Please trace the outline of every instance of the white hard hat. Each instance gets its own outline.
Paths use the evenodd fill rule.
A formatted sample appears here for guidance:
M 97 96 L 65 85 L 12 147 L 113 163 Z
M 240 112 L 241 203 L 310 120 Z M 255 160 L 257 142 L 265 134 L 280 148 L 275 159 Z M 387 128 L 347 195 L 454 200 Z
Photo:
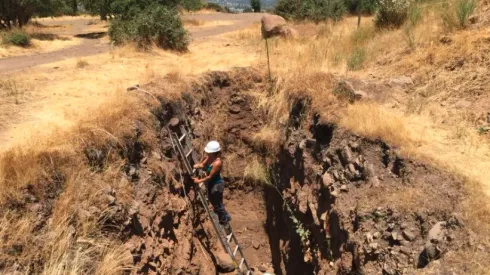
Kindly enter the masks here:
M 217 141 L 209 141 L 204 150 L 207 153 L 215 153 L 220 151 L 221 150 L 220 145 Z

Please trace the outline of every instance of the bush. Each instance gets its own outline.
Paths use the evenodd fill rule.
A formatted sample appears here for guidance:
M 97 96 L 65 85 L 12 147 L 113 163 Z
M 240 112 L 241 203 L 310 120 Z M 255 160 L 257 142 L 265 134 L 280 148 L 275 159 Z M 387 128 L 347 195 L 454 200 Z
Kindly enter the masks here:
M 254 12 L 257 13 L 261 11 L 261 4 L 260 0 L 251 0 L 250 3 L 250 5 Z
M 457 3 L 456 9 L 456 13 L 459 25 L 459 26 L 463 28 L 467 26 L 469 16 L 473 13 L 476 6 L 476 0 L 459 0 Z
M 349 57 L 347 64 L 349 70 L 358 70 L 362 69 L 364 61 L 365 61 L 366 57 L 366 52 L 364 48 L 356 48 L 353 52 Z
M 371 15 L 374 14 L 378 6 L 378 0 L 344 0 L 345 5 L 348 12 L 352 14 L 357 14 L 359 13 Z
M 312 20 L 316 23 L 330 19 L 339 20 L 345 14 L 346 10 L 345 3 L 341 0 L 279 0 L 276 5 L 275 12 L 277 14 L 288 19 L 299 20 Z
M 404 28 L 404 30 L 405 38 L 408 44 L 411 49 L 415 49 L 416 43 L 416 41 L 414 29 L 416 25 L 417 25 L 421 18 L 421 11 L 419 6 L 415 4 L 414 4 L 409 7 L 407 18 L 408 16 L 408 21 Z
M 450 5 L 447 1 L 442 4 L 442 9 L 441 16 L 443 23 L 448 29 L 459 28 L 464 28 L 468 25 L 469 17 L 473 13 L 476 6 L 476 0 L 459 0 L 454 4 Z
M 129 42 L 135 42 L 137 46 L 144 49 L 150 47 L 153 43 L 162 48 L 180 51 L 186 51 L 189 43 L 189 38 L 178 13 L 176 9 L 163 6 L 157 4 L 153 4 L 138 12 L 133 16 L 121 17 L 112 21 L 109 30 L 109 34 L 113 42 L 117 45 L 123 44 Z
M 29 34 L 24 31 L 20 30 L 13 30 L 2 35 L 2 43 L 8 45 L 12 45 L 22 47 L 27 47 L 31 45 L 31 38 Z
M 397 28 L 401 26 L 406 21 L 408 12 L 411 2 L 411 0 L 380 0 L 379 4 L 379 8 L 375 18 L 375 23 L 376 27 L 380 28 L 389 27 L 393 27 Z
M 203 8 L 213 10 L 217 12 L 224 12 L 226 11 L 225 8 L 224 8 L 220 5 L 219 4 L 210 2 L 210 3 L 205 4 L 205 6 L 203 6 Z
M 195 11 L 199 10 L 203 7 L 203 3 L 199 0 L 181 0 L 181 4 L 186 10 L 191 11 Z

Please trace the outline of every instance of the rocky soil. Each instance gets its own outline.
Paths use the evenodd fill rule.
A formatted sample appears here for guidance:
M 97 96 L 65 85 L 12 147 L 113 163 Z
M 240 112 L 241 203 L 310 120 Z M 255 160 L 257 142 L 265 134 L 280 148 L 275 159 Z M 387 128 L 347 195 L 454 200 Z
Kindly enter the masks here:
M 274 157 L 254 149 L 253 136 L 264 124 L 264 119 L 246 90 L 263 88 L 263 77 L 253 70 L 239 69 L 229 73 L 211 73 L 205 76 L 202 82 L 183 96 L 184 101 L 168 107 L 167 117 L 178 117 L 180 121 L 190 126 L 196 138 L 195 145 L 198 149 L 209 139 L 217 138 L 222 141 L 225 155 L 227 189 L 225 204 L 233 217 L 232 226 L 244 247 L 250 263 L 257 272 L 273 271 L 277 274 L 404 274 L 413 273 L 438 259 L 444 260 L 444 253 L 471 245 L 472 239 L 464 227 L 459 202 L 463 193 L 460 180 L 426 164 L 412 161 L 397 154 L 396 149 L 381 141 L 368 140 L 332 125 L 319 123 L 320 117 L 305 115 L 308 111 L 308 100 L 298 101 L 292 106 L 290 123 L 283 128 L 285 134 L 280 153 Z M 163 188 L 154 195 L 151 187 L 145 186 L 141 199 L 149 209 L 137 212 L 129 243 L 133 244 L 132 252 L 142 257 L 135 257 L 135 263 L 144 271 L 179 270 L 190 274 L 214 272 L 212 263 L 204 263 L 207 256 L 215 263 L 220 249 L 213 232 L 198 207 L 192 211 L 178 192 L 171 194 Z M 278 187 L 249 186 L 243 182 L 243 173 L 248 161 L 255 156 L 265 160 L 273 172 L 273 183 Z M 170 167 L 174 178 L 178 178 L 175 159 L 167 140 L 163 139 L 163 160 L 158 164 Z M 144 213 L 163 213 L 167 213 L 162 217 L 144 217 Z M 154 253 L 164 250 L 163 256 Z
M 448 271 L 444 258 L 446 253 L 475 245 L 475 240 L 462 221 L 462 210 L 459 203 L 464 193 L 461 180 L 426 164 L 415 162 L 399 155 L 396 150 L 380 140 L 367 140 L 333 124 L 322 124 L 320 118 L 310 112 L 308 99 L 299 99 L 292 104 L 289 123 L 283 127 L 283 135 L 279 153 L 258 150 L 253 137 L 266 122 L 262 112 L 256 106 L 249 90 L 265 90 L 264 76 L 251 69 L 237 69 L 229 73 L 215 72 L 207 74 L 179 99 L 161 99 L 161 107 L 153 111 L 158 122 L 155 128 L 135 127 L 134 135 L 125 139 L 125 160 L 116 180 L 132 186 L 131 193 L 126 194 L 109 187 L 97 193 L 100 204 L 83 206 L 79 213 L 86 219 L 95 219 L 104 225 L 103 232 L 124 243 L 132 258 L 133 269 L 127 272 L 137 274 L 216 274 L 224 272 L 230 265 L 223 253 L 214 231 L 192 189 L 190 179 L 184 176 L 171 145 L 166 127 L 172 119 L 174 125 L 186 125 L 192 129 L 196 150 L 200 149 L 209 139 L 219 139 L 223 146 L 224 174 L 226 183 L 225 204 L 233 219 L 231 224 L 255 273 L 296 274 L 413 274 L 432 264 L 435 260 Z M 270 185 L 253 185 L 243 180 L 244 170 L 253 158 L 260 159 L 270 172 Z M 87 148 L 85 156 L 95 171 L 100 170 L 108 152 L 102 147 Z M 154 131 L 160 138 L 161 143 L 153 146 L 142 144 L 139 139 L 147 131 Z M 160 88 L 157 82 L 144 87 L 151 92 Z M 42 212 L 39 228 L 49 217 L 49 212 Z

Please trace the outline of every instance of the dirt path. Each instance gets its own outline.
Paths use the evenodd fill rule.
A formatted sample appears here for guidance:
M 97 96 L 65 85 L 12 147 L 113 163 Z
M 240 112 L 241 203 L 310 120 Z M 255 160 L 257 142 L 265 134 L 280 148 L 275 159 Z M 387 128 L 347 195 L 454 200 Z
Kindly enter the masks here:
M 71 26 L 68 28 L 63 28 L 56 30 L 56 34 L 65 35 L 72 35 L 80 38 L 84 38 L 83 42 L 79 45 L 52 52 L 23 56 L 0 59 L 0 73 L 7 73 L 20 70 L 31 67 L 55 62 L 73 58 L 77 58 L 94 55 L 109 51 L 111 47 L 107 40 L 100 39 L 106 35 L 98 31 L 94 32 L 90 30 L 90 18 L 73 20 L 65 20 L 53 21 L 53 24 Z M 207 21 L 234 21 L 233 25 L 220 25 L 210 28 L 200 28 L 189 30 L 193 39 L 205 39 L 209 37 L 245 28 L 250 25 L 259 21 L 262 15 L 258 14 L 225 14 L 218 13 L 214 14 L 205 14 L 187 15 L 183 18 Z

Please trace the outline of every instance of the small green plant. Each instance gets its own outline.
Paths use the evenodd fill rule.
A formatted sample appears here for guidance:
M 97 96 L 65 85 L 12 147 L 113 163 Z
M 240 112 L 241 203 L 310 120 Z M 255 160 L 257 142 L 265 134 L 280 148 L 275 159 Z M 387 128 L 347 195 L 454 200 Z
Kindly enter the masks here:
M 419 6 L 415 4 L 409 8 L 408 15 L 408 21 L 405 26 L 403 30 L 404 30 L 405 39 L 411 49 L 415 49 L 416 45 L 416 40 L 414 30 L 421 18 L 421 11 Z
M 490 133 L 490 126 L 485 126 L 487 127 L 479 127 L 478 130 L 478 134 L 480 135 L 484 135 L 488 133 Z
M 264 183 L 268 186 L 274 188 L 282 199 L 284 203 L 284 208 L 288 211 L 290 219 L 291 219 L 295 226 L 296 233 L 297 233 L 300 238 L 301 241 L 304 248 L 308 246 L 310 235 L 311 237 L 311 232 L 307 229 L 305 227 L 303 223 L 298 219 L 295 217 L 294 212 L 291 208 L 288 203 L 284 198 L 281 192 L 275 183 L 276 181 L 275 177 L 272 170 L 268 169 L 270 170 L 267 170 L 267 177 L 265 182 Z
M 363 63 L 365 62 L 366 58 L 366 50 L 363 48 L 356 48 L 349 57 L 347 61 L 347 66 L 349 70 L 359 70 L 363 68 Z
M 459 26 L 459 27 L 463 28 L 467 26 L 469 17 L 473 13 L 476 6 L 476 0 L 460 0 L 457 2 L 456 9 L 456 15 L 458 20 Z
M 445 27 L 449 29 L 460 28 L 466 28 L 469 22 L 469 18 L 474 11 L 477 3 L 476 0 L 459 0 L 453 5 L 446 1 L 442 3 L 440 15 L 442 20 Z
M 12 45 L 20 47 L 29 47 L 31 44 L 31 38 L 29 34 L 22 30 L 18 29 L 19 30 L 14 30 L 6 33 L 2 35 L 2 43 L 6 45 Z

